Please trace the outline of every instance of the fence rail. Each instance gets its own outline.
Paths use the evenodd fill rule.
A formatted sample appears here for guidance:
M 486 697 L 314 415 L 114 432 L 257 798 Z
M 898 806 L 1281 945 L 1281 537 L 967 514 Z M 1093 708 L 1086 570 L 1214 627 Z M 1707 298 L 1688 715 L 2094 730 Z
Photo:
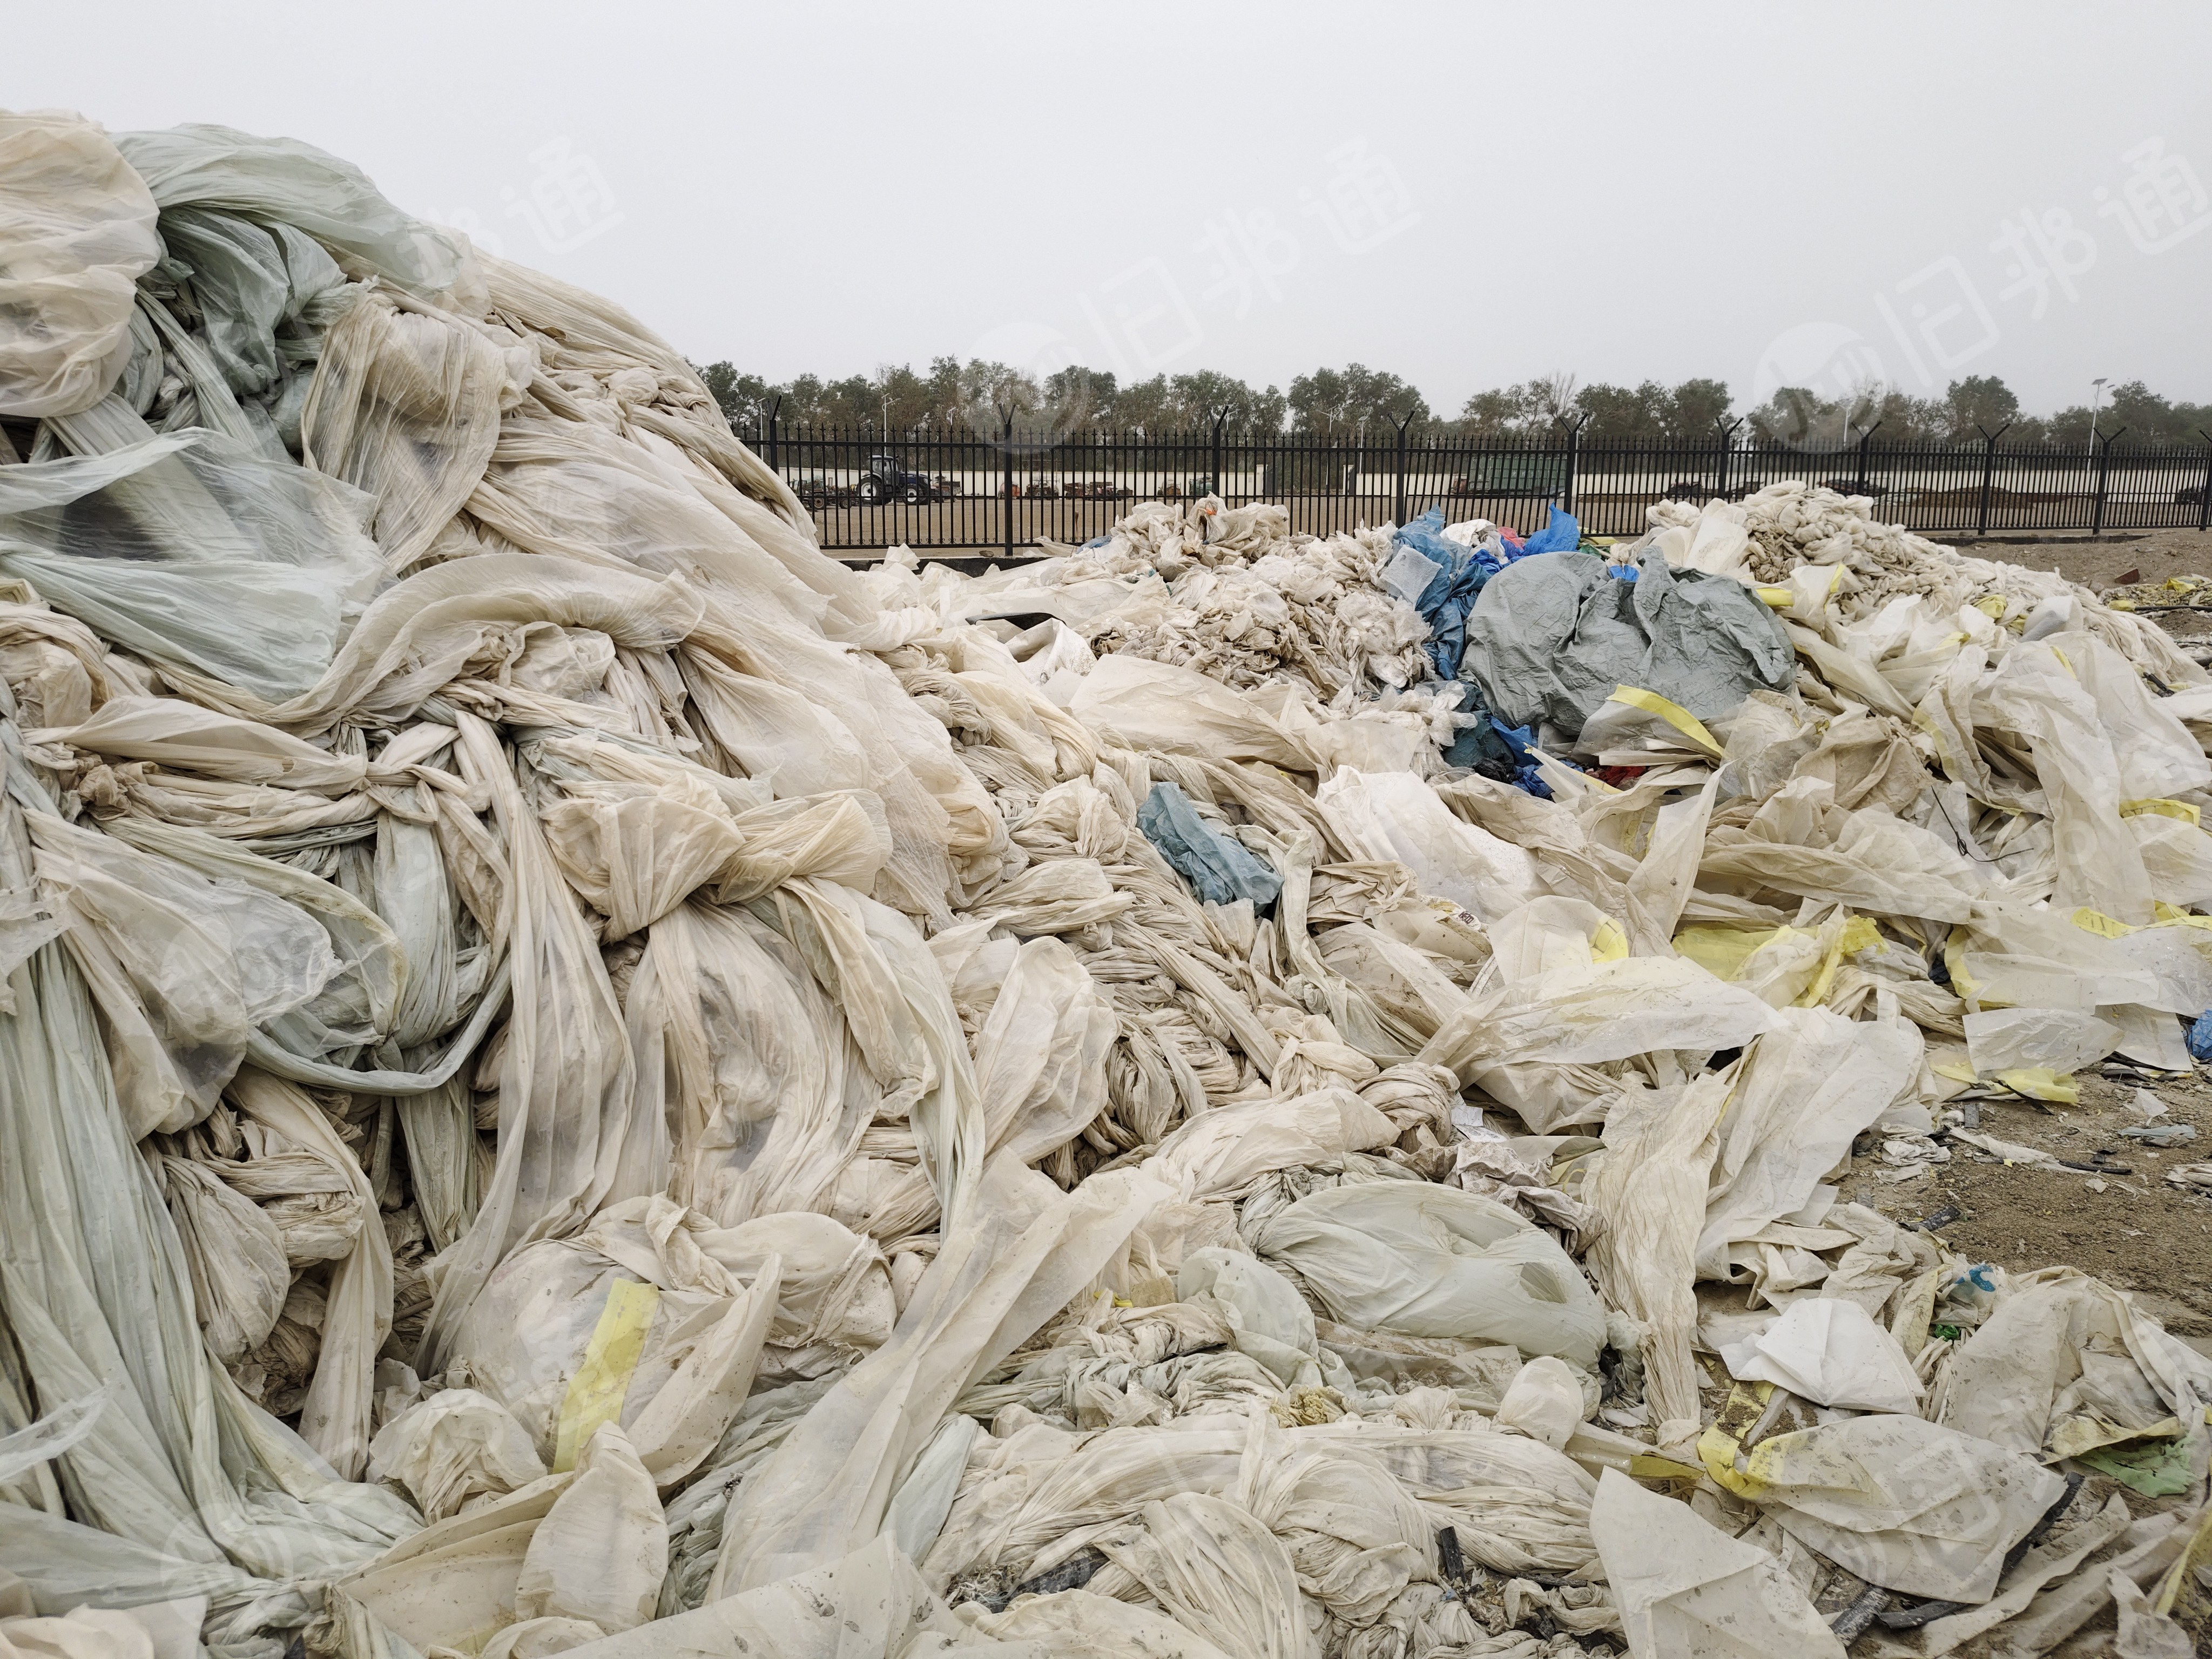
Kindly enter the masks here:
M 1231 432 L 1221 427 L 1164 434 L 942 428 L 895 434 L 772 422 L 739 434 L 810 507 L 824 550 L 861 553 L 902 542 L 920 550 L 994 550 L 1008 558 L 1034 552 L 1039 539 L 1078 544 L 1102 533 L 1139 500 L 1181 501 L 1216 491 L 1231 506 L 1265 501 L 1286 506 L 1293 530 L 1318 533 L 1407 520 L 1439 504 L 1452 520 L 1484 517 L 1525 532 L 1540 526 L 1554 501 L 1576 514 L 1590 535 L 1641 534 L 1655 501 L 1739 498 L 1774 482 L 1795 478 L 1874 497 L 1880 517 L 1932 536 L 2206 526 L 2212 507 L 2212 447 L 2127 445 L 2114 433 L 2088 446 L 2006 447 L 2002 442 L 1881 444 L 1869 435 L 1850 447 L 1820 450 L 1742 441 L 1732 429 L 1703 443 L 1586 443 L 1572 428 L 1549 441 L 1499 442 L 1412 434 L 1389 427 L 1345 438 Z

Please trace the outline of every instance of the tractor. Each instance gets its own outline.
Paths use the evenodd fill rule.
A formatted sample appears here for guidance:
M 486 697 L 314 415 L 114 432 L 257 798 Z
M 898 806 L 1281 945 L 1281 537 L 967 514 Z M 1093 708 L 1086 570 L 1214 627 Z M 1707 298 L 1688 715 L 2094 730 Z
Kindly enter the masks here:
M 879 453 L 871 458 L 867 469 L 857 481 L 856 494 L 858 501 L 864 506 L 873 506 L 896 500 L 912 506 L 941 500 L 944 492 L 939 484 L 925 475 L 906 470 L 895 455 Z

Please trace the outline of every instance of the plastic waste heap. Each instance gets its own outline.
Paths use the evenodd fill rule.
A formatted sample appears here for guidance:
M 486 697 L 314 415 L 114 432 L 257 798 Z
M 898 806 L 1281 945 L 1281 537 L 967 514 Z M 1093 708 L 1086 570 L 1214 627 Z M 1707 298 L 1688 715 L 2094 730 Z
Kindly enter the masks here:
M 122 134 L 52 112 L 0 119 L 0 1650 L 85 1659 L 736 1655 L 861 1659 L 990 1648 L 1152 1659 L 1390 1659 L 1486 1655 L 2045 1652 L 2101 1617 L 2129 1654 L 2205 1640 L 2211 1365 L 2118 1291 L 2063 1266 L 2008 1274 L 1839 1196 L 1832 1178 L 1868 1132 L 1932 1159 L 1969 1086 L 2063 1103 L 2100 1060 L 2180 1071 L 2212 997 L 2212 680 L 2153 626 L 2051 574 L 1961 556 L 1880 521 L 1870 501 L 1784 482 L 1735 503 L 1655 503 L 1647 535 L 1600 552 L 1564 514 L 1526 543 L 1483 521 L 1297 536 L 1279 506 L 1143 502 L 1097 544 L 974 579 L 896 550 L 865 574 L 824 557 L 798 500 L 730 431 L 686 362 L 624 311 L 408 216 L 337 157 L 215 125 Z

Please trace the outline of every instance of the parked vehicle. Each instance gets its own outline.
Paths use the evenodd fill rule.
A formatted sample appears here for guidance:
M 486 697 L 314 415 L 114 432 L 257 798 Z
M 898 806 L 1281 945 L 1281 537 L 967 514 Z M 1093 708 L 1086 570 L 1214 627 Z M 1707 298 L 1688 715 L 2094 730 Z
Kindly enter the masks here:
M 878 454 L 871 458 L 867 469 L 858 481 L 855 492 L 861 505 L 872 506 L 896 500 L 907 504 L 922 504 L 943 498 L 938 484 L 926 475 L 907 470 L 894 455 Z
M 792 480 L 791 487 L 801 503 L 811 511 L 853 505 L 856 498 L 853 487 L 818 476 L 811 476 Z
M 1479 457 L 1466 477 L 1455 481 L 1447 494 L 1455 497 L 1550 499 L 1565 492 L 1567 465 L 1564 456 L 1508 454 Z

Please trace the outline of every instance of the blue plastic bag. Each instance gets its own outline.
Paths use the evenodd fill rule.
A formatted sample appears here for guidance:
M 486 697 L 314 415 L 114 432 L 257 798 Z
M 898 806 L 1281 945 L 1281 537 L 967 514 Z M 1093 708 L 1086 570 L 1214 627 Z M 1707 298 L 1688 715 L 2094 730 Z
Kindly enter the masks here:
M 1580 546 L 1581 532 L 1575 517 L 1554 505 L 1551 507 L 1549 522 L 1544 529 L 1531 535 L 1521 548 L 1521 557 L 1543 553 L 1575 550 Z
M 2212 1012 L 2208 1012 L 2195 1021 L 2188 1034 L 2187 1047 L 2192 1059 L 2198 1061 L 2212 1060 Z
M 1201 901 L 1226 904 L 1241 897 L 1251 900 L 1256 911 L 1263 912 L 1273 905 L 1283 885 L 1280 876 L 1242 844 L 1218 833 L 1200 817 L 1187 795 L 1174 782 L 1156 782 L 1137 814 L 1139 829 L 1172 867 L 1188 882 Z
M 1465 622 L 1484 583 L 1503 566 L 1486 550 L 1466 548 L 1443 537 L 1444 514 L 1441 508 L 1433 508 L 1395 532 L 1395 545 L 1410 548 L 1439 568 L 1413 605 L 1430 627 L 1431 638 L 1425 649 L 1439 678 L 1455 679 L 1465 650 Z

